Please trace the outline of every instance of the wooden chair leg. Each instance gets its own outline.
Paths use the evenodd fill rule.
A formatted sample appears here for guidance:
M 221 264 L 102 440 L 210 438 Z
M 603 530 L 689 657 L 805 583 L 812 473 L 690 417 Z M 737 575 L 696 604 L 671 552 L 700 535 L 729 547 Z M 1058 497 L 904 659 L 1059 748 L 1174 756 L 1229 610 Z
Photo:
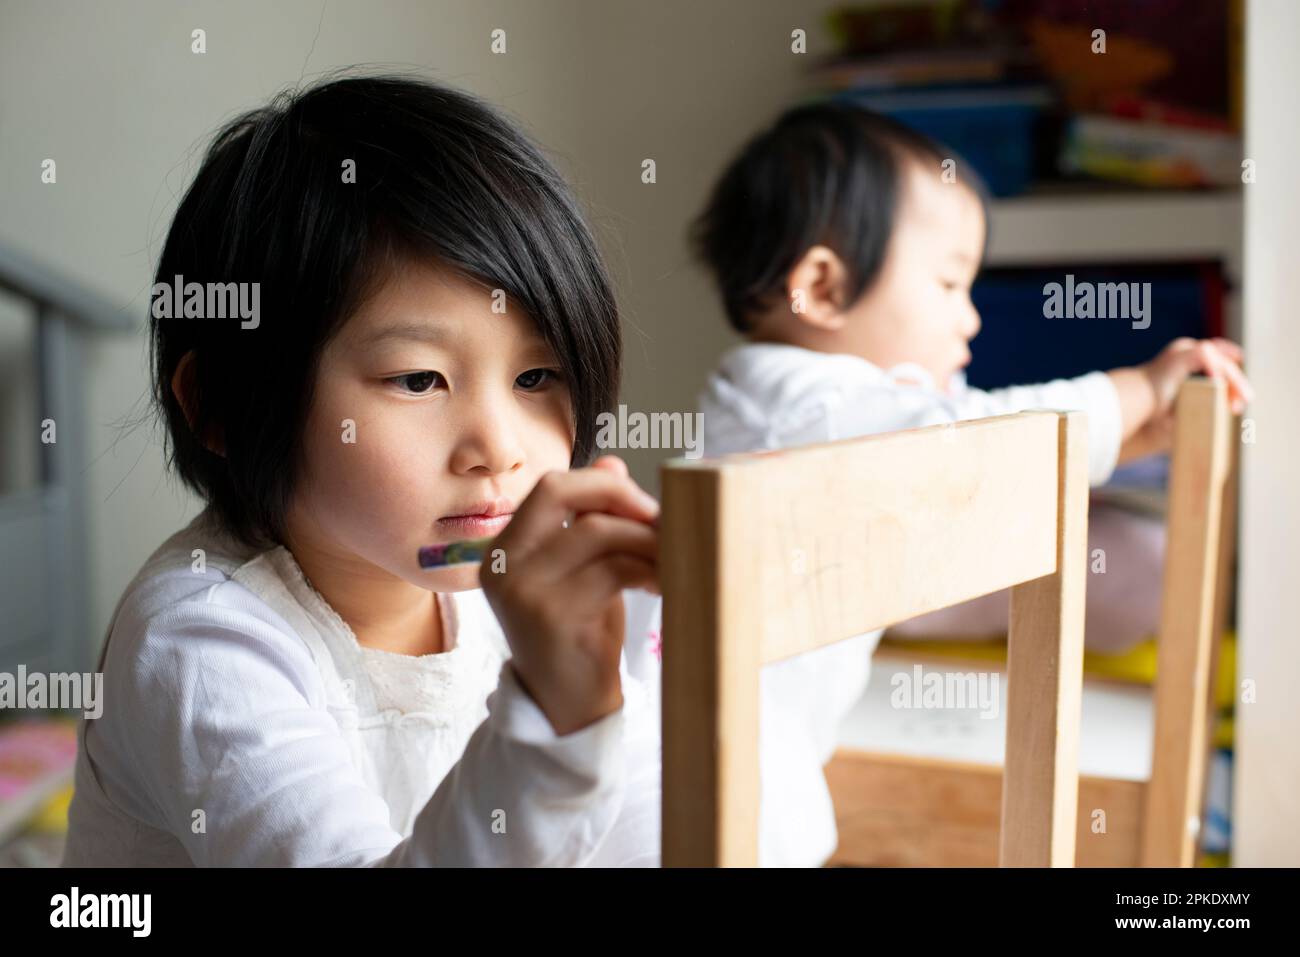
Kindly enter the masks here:
M 1078 797 L 1078 743 L 1082 692 L 1083 628 L 1086 579 L 1088 483 L 1085 416 L 1076 412 L 1060 415 L 1057 521 L 1057 572 L 1012 588 L 1007 679 L 1007 735 L 999 852 L 1000 866 L 1074 866 Z
M 662 659 L 662 867 L 757 866 L 760 780 L 757 736 L 760 654 L 749 591 L 757 579 L 743 546 L 733 555 L 723 554 L 722 541 L 743 542 L 754 511 L 715 474 L 678 470 L 665 472 L 660 563 L 664 601 Z
M 1229 434 L 1230 419 L 1224 390 L 1210 381 L 1184 385 L 1175 411 L 1177 426 L 1170 478 L 1168 535 L 1155 686 L 1156 717 L 1151 778 L 1143 811 L 1142 866 L 1185 867 L 1193 865 L 1204 789 L 1211 710 L 1210 703 L 1215 639 L 1224 605 L 1216 585 L 1224 562 L 1221 538 L 1225 530 L 1225 494 L 1232 452 Z

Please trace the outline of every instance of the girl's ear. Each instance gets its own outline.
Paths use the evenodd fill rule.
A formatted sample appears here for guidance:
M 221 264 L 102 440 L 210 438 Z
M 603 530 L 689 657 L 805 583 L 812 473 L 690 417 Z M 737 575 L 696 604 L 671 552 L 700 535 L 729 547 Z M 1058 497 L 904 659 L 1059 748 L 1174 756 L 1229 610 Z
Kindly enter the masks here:
M 824 331 L 837 331 L 844 326 L 846 319 L 844 311 L 847 301 L 848 270 L 841 258 L 831 249 L 823 245 L 817 245 L 810 248 L 791 270 L 787 277 L 786 289 L 787 305 L 797 320 Z
M 190 350 L 182 357 L 171 379 L 171 389 L 185 416 L 187 422 L 193 431 L 195 421 L 195 401 L 197 394 L 196 360 L 194 351 Z M 225 449 L 220 427 L 214 424 L 209 429 L 204 441 L 205 447 L 213 453 L 224 457 Z

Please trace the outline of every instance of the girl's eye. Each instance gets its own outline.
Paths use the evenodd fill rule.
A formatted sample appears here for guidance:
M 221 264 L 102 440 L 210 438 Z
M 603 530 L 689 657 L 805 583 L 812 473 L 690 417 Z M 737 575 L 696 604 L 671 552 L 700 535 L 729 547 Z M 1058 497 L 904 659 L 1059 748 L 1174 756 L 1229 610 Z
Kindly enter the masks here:
M 396 383 L 412 394 L 425 394 L 441 381 L 442 377 L 439 373 L 430 371 L 422 371 L 393 377 L 387 380 Z
M 535 390 L 548 383 L 558 380 L 559 374 L 557 370 L 541 368 L 529 370 L 517 377 L 515 381 L 518 387 L 527 390 Z

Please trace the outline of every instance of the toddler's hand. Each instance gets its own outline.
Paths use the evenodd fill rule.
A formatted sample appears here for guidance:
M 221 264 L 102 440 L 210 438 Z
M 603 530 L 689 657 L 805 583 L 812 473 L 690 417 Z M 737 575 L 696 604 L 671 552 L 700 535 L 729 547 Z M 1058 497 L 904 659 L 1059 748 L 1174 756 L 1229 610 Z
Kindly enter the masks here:
M 1156 406 L 1151 418 L 1156 420 L 1170 411 L 1182 382 L 1192 374 L 1203 373 L 1213 378 L 1223 379 L 1226 383 L 1232 412 L 1237 414 L 1244 410 L 1245 404 L 1254 398 L 1254 392 L 1240 367 L 1243 355 L 1241 347 L 1228 339 L 1220 338 L 1201 340 L 1184 337 L 1170 342 L 1154 359 L 1139 367 L 1146 373 L 1156 397 Z
M 544 474 L 491 548 L 504 551 L 505 573 L 495 574 L 487 561 L 480 568 L 480 582 L 511 646 L 514 673 L 560 736 L 577 730 L 622 707 L 619 667 L 624 634 L 623 589 L 638 587 L 657 592 L 657 503 L 628 476 L 626 465 L 616 457 L 604 456 L 590 468 Z
M 1240 368 L 1243 352 L 1237 344 L 1222 338 L 1206 340 L 1180 338 L 1170 342 L 1153 360 L 1132 369 L 1117 370 L 1111 373 L 1121 391 L 1121 405 L 1133 409 L 1126 416 L 1132 430 L 1126 437 L 1121 447 L 1118 460 L 1121 464 L 1145 456 L 1167 451 L 1171 448 L 1174 432 L 1174 403 L 1180 386 L 1190 375 L 1200 372 L 1226 381 L 1231 412 L 1238 415 L 1254 397 L 1253 389 Z M 1142 381 L 1148 383 L 1145 390 L 1135 384 Z

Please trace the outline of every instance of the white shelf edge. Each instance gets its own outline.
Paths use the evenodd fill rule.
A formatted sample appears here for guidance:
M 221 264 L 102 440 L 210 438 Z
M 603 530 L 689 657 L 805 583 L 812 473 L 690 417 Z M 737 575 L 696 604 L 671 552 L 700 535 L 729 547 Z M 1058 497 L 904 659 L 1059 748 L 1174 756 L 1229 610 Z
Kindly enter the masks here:
M 1207 192 L 1162 193 L 1038 194 L 993 201 L 990 212 L 990 243 L 985 265 L 994 266 L 1156 261 L 1198 258 L 1221 258 L 1228 263 L 1230 272 L 1235 274 L 1240 257 L 1242 230 L 1242 199 L 1239 189 Z

